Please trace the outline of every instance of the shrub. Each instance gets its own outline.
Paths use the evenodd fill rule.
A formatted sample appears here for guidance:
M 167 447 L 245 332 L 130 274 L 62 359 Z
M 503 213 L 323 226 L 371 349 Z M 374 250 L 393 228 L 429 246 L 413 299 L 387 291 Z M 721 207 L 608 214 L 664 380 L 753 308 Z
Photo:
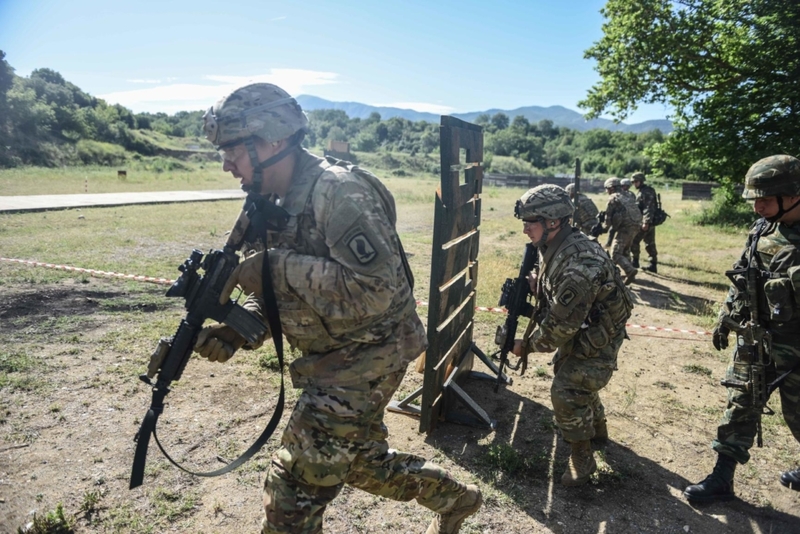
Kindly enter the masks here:
M 731 198 L 721 187 L 713 192 L 713 198 L 712 203 L 694 218 L 694 222 L 699 225 L 706 226 L 718 226 L 726 228 L 734 227 L 737 228 L 748 228 L 758 216 L 753 211 L 751 205 L 740 198 Z
M 103 142 L 82 139 L 77 144 L 77 154 L 82 163 L 87 164 L 94 164 L 110 166 L 116 165 L 125 161 L 126 155 L 125 151 L 121 146 Z

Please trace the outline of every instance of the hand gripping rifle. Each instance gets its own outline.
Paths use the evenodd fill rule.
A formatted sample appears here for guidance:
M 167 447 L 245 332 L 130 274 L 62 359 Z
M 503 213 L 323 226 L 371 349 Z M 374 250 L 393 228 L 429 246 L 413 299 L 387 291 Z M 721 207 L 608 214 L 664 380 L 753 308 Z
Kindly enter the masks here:
M 161 451 L 172 464 L 193 475 L 208 477 L 224 474 L 243 464 L 260 449 L 275 430 L 282 414 L 284 397 L 282 333 L 266 250 L 262 272 L 265 311 L 281 369 L 281 388 L 275 412 L 262 433 L 247 451 L 226 466 L 215 471 L 202 473 L 189 471 L 173 460 L 160 444 L 156 432 L 157 420 L 163 411 L 165 398 L 173 381 L 178 381 L 191 356 L 198 335 L 207 319 L 227 324 L 250 343 L 257 343 L 268 330 L 259 318 L 240 305 L 230 300 L 225 305 L 219 302 L 222 291 L 239 261 L 236 252 L 246 240 L 252 239 L 257 231 L 263 232 L 266 244 L 266 228 L 280 229 L 286 225 L 289 214 L 262 198 L 249 195 L 223 250 L 212 250 L 206 255 L 195 249 L 187 260 L 178 268 L 182 273 L 166 293 L 166 297 L 184 297 L 187 312 L 173 337 L 161 339 L 152 357 L 148 373 L 140 376 L 141 380 L 152 387 L 152 402 L 135 437 L 136 447 L 129 488 L 134 489 L 142 484 L 149 442 L 152 435 Z M 151 380 L 157 373 L 158 377 L 155 383 Z M 205 271 L 201 276 L 199 269 Z
M 599 222 L 590 229 L 590 236 L 597 238 L 601 235 L 607 231 L 603 226 L 606 218 L 606 212 L 601 210 L 598 214 L 598 220 Z
M 508 361 L 508 354 L 513 351 L 518 324 L 520 316 L 531 317 L 534 308 L 528 300 L 532 294 L 527 277 L 536 266 L 538 258 L 538 252 L 531 242 L 525 246 L 525 251 L 518 278 L 508 278 L 503 285 L 499 305 L 505 307 L 508 312 L 505 322 L 497 327 L 495 342 L 499 347 L 500 363 L 497 380 L 495 387 L 495 393 L 503 379 L 503 370 L 506 365 L 513 370 L 517 370 L 525 359 L 525 354 L 514 367 Z M 523 374 L 526 365 L 522 369 Z

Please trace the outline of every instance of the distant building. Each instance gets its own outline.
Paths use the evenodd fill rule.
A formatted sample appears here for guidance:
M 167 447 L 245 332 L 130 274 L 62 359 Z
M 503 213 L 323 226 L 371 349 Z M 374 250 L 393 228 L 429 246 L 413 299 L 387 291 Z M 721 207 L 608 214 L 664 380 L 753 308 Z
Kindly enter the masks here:
M 349 143 L 344 141 L 339 141 L 329 140 L 326 149 L 324 149 L 324 155 L 334 157 L 334 158 L 352 161 L 352 156 L 349 149 Z

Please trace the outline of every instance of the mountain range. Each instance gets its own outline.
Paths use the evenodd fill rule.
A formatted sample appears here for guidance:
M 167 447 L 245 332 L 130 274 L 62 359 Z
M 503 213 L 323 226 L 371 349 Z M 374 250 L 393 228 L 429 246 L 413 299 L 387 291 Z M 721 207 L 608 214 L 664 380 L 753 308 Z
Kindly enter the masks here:
M 667 120 L 651 120 L 633 124 L 619 123 L 600 118 L 586 121 L 581 113 L 562 106 L 527 106 L 510 110 L 496 109 L 463 113 L 453 113 L 452 116 L 472 123 L 481 114 L 495 115 L 502 112 L 512 120 L 520 114 L 532 123 L 537 123 L 541 120 L 550 119 L 554 125 L 582 131 L 598 128 L 633 133 L 641 133 L 657 129 L 667 134 L 673 130 L 671 122 Z M 305 111 L 325 109 L 343 110 L 351 118 L 367 119 L 373 111 L 379 113 L 383 120 L 398 117 L 413 121 L 440 122 L 440 115 L 431 113 L 393 107 L 373 106 L 356 102 L 334 102 L 310 95 L 298 95 L 297 100 Z

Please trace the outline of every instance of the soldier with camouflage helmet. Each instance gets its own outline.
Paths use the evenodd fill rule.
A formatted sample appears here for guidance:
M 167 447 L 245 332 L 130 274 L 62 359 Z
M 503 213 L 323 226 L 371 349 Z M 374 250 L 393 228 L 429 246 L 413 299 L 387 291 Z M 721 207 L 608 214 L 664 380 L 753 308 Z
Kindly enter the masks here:
M 620 193 L 627 196 L 632 198 L 635 202 L 636 196 L 631 190 L 630 192 L 630 187 L 632 183 L 631 179 L 626 178 L 622 178 L 620 181 Z
M 641 227 L 634 239 L 631 246 L 632 261 L 635 267 L 639 268 L 640 248 L 640 244 L 643 240 L 645 244 L 645 249 L 649 257 L 649 264 L 642 268 L 653 273 L 657 273 L 657 251 L 655 239 L 656 229 L 654 222 L 658 205 L 657 195 L 653 187 L 646 184 L 646 179 L 644 173 L 637 172 L 632 175 L 632 181 L 638 192 L 636 196 L 636 201 L 642 214 L 642 222 Z
M 591 231 L 599 222 L 598 218 L 599 210 L 593 201 L 587 196 L 581 193 L 576 193 L 574 184 L 570 183 L 565 188 L 573 203 L 575 208 L 572 221 L 573 225 L 578 228 L 586 234 L 589 235 Z
M 604 187 L 609 197 L 606 207 L 604 229 L 614 231 L 609 252 L 613 260 L 625 274 L 625 283 L 630 285 L 638 272 L 629 259 L 631 244 L 641 225 L 642 217 L 634 199 L 621 193 L 621 182 L 619 178 L 613 177 L 605 180 Z
M 397 234 L 394 198 L 376 176 L 347 162 L 319 158 L 299 146 L 307 127 L 307 118 L 294 98 L 275 85 L 260 83 L 240 87 L 211 107 L 204 117 L 204 133 L 223 155 L 223 170 L 230 172 L 272 217 L 257 243 L 245 243 L 243 250 L 259 250 L 245 259 L 234 271 L 222 295 L 224 301 L 237 284 L 248 296 L 245 306 L 263 317 L 267 312 L 264 298 L 274 293 L 283 333 L 291 345 L 302 354 L 289 366 L 293 385 L 302 389 L 265 478 L 263 493 L 264 511 L 263 533 L 321 533 L 325 508 L 347 484 L 382 497 L 402 501 L 414 500 L 437 513 L 426 534 L 457 534 L 464 519 L 478 510 L 483 500 L 478 486 L 461 484 L 443 468 L 420 457 L 388 448 L 388 430 L 383 421 L 386 407 L 404 377 L 408 363 L 426 349 L 426 331 L 415 310 L 413 279 Z M 198 337 L 195 350 L 212 361 L 227 361 L 239 348 L 246 348 L 244 339 L 224 324 L 207 326 Z
M 626 336 L 625 326 L 633 308 L 632 297 L 608 255 L 597 242 L 569 224 L 573 206 L 566 191 L 554 185 L 542 185 L 527 191 L 517 203 L 515 213 L 523 222 L 523 230 L 539 252 L 539 269 L 528 278 L 536 301 L 536 307 L 524 337 L 516 341 L 514 353 L 525 359 L 532 352 L 555 352 L 551 398 L 557 425 L 571 448 L 568 466 L 560 481 L 566 486 L 578 486 L 586 483 L 597 468 L 592 447 L 602 447 L 609 437 L 604 408 L 598 392 L 609 382 L 616 367 L 617 355 Z
M 737 333 L 733 359 L 727 371 L 728 391 L 728 404 L 711 447 L 717 452 L 717 461 L 712 473 L 702 481 L 686 488 L 684 494 L 690 501 L 700 503 L 734 499 L 734 476 L 736 465 L 748 462 L 755 436 L 759 433 L 761 408 L 755 408 L 752 394 L 753 388 L 735 387 L 753 380 L 750 365 L 753 361 L 752 342 L 745 333 L 752 332 L 753 324 L 772 339 L 763 344 L 769 363 L 764 373 L 770 388 L 778 390 L 784 419 L 796 440 L 800 443 L 800 159 L 787 155 L 775 155 L 760 160 L 750 167 L 746 175 L 744 198 L 754 202 L 754 210 L 760 217 L 751 228 L 741 257 L 733 266 L 733 281 L 713 332 L 713 345 L 718 350 L 727 349 L 730 330 L 742 329 L 738 325 L 749 327 Z M 800 492 L 800 467 L 781 473 L 780 484 Z

